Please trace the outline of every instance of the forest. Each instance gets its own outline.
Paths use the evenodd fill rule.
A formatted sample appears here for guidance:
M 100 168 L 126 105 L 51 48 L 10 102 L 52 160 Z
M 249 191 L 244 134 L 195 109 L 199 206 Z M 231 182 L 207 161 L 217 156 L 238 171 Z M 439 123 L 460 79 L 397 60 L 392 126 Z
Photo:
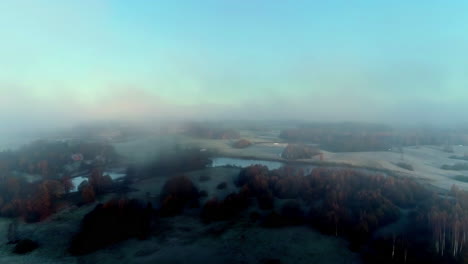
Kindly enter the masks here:
M 238 191 L 228 195 L 223 199 L 216 197 L 209 198 L 205 203 L 199 204 L 200 195 L 194 184 L 186 177 L 173 178 L 166 183 L 160 202 L 160 217 L 170 217 L 183 212 L 184 208 L 201 208 L 200 216 L 202 221 L 207 224 L 219 221 L 242 221 L 245 217 L 265 228 L 282 228 L 293 225 L 305 225 L 329 235 L 343 237 L 348 240 L 350 249 L 361 254 L 366 263 L 463 263 L 467 258 L 466 235 L 468 224 L 468 194 L 454 186 L 448 197 L 440 197 L 412 179 L 392 177 L 346 169 L 335 169 L 317 168 L 307 175 L 300 169 L 286 167 L 270 171 L 265 166 L 255 165 L 242 170 L 235 181 Z
M 75 203 L 89 203 L 94 201 L 96 195 L 112 190 L 115 184 L 108 175 L 103 175 L 103 167 L 118 163 L 119 158 L 114 149 L 109 145 L 100 143 L 84 142 L 38 141 L 27 145 L 15 151 L 5 151 L 0 153 L 0 216 L 13 217 L 19 217 L 27 222 L 35 222 L 46 219 L 50 215 Z M 73 174 L 77 172 L 89 174 L 88 180 L 80 186 L 74 186 L 72 180 Z M 73 160 L 72 156 L 78 153 L 81 160 Z M 79 188 L 79 193 L 69 192 L 75 187 Z
M 45 220 L 51 215 L 71 206 L 80 206 L 96 202 L 96 197 L 110 192 L 115 197 L 97 206 L 83 218 L 80 230 L 70 241 L 70 253 L 74 255 L 88 254 L 107 246 L 129 238 L 145 239 L 157 235 L 159 219 L 172 217 L 183 214 L 198 218 L 201 223 L 208 225 L 218 222 L 247 222 L 251 225 L 266 228 L 284 228 L 290 226 L 305 226 L 328 235 L 345 238 L 351 250 L 360 253 L 365 263 L 463 263 L 468 260 L 468 249 L 466 238 L 468 227 L 468 193 L 455 186 L 444 196 L 430 190 L 412 178 L 383 175 L 373 172 L 331 167 L 319 167 L 306 174 L 301 168 L 287 166 L 273 171 L 264 166 L 256 165 L 241 169 L 232 183 L 225 182 L 218 184 L 217 189 L 225 189 L 227 184 L 235 185 L 237 190 L 225 196 L 211 195 L 201 189 L 184 173 L 205 168 L 209 162 L 210 153 L 201 152 L 197 149 L 177 148 L 164 158 L 144 165 L 132 165 L 128 167 L 126 180 L 117 184 L 108 176 L 103 174 L 104 162 L 116 162 L 119 158 L 111 146 L 90 143 L 74 144 L 36 142 L 17 151 L 1 153 L 0 204 L 0 216 L 20 219 L 28 223 Z M 151 177 L 168 177 L 161 189 L 160 196 L 149 202 L 127 198 L 128 188 L 132 182 Z M 84 157 L 95 157 L 85 167 L 89 169 L 88 182 L 80 186 L 77 192 L 70 192 L 74 187 L 65 167 L 77 162 L 70 159 L 70 155 L 79 151 Z M 39 174 L 40 180 L 30 181 L 18 172 Z M 9 242 L 19 245 L 32 242 L 19 241 L 11 234 Z M 110 226 L 108 219 L 116 219 Z

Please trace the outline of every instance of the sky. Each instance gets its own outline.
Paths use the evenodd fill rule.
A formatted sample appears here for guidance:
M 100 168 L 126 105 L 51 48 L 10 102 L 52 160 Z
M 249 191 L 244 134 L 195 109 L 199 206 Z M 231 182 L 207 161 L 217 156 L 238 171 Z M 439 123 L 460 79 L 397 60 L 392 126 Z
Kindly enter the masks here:
M 407 1 L 403 0 L 385 1 L 363 0 L 359 1 L 193 0 L 128 1 L 124 0 L 0 0 L 0 122 L 6 127 L 26 128 L 90 120 L 162 118 L 195 119 L 281 119 L 348 121 L 463 122 L 468 106 L 468 1 Z

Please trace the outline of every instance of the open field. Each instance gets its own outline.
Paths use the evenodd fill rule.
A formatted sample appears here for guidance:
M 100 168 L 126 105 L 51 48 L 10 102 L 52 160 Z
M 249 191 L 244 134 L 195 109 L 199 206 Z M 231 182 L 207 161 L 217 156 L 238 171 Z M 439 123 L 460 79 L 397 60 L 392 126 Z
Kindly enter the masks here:
M 396 150 L 361 152 L 344 152 L 336 153 L 324 151 L 324 161 L 319 161 L 317 157 L 298 161 L 302 163 L 308 163 L 318 165 L 343 165 L 381 170 L 388 170 L 396 173 L 414 177 L 429 182 L 432 186 L 446 190 L 449 190 L 454 183 L 463 189 L 468 189 L 468 183 L 458 181 L 454 179 L 454 176 L 468 174 L 468 171 L 462 171 L 442 170 L 441 166 L 446 164 L 451 165 L 463 162 L 459 160 L 451 159 L 450 156 L 462 156 L 468 152 L 468 146 L 453 146 L 453 153 L 448 153 L 443 151 L 444 146 L 420 146 L 416 147 L 403 147 L 403 154 Z M 179 137 L 179 143 L 184 145 L 198 147 L 202 149 L 209 149 L 216 150 L 219 156 L 234 157 L 234 158 L 268 160 L 287 162 L 280 155 L 287 143 L 280 139 L 269 136 L 268 141 L 261 136 L 257 136 L 250 131 L 242 131 L 240 136 L 249 140 L 255 144 L 245 149 L 238 149 L 231 147 L 233 140 L 219 140 L 201 139 L 182 136 Z M 400 162 L 408 163 L 413 167 L 413 171 L 407 170 L 398 166 Z

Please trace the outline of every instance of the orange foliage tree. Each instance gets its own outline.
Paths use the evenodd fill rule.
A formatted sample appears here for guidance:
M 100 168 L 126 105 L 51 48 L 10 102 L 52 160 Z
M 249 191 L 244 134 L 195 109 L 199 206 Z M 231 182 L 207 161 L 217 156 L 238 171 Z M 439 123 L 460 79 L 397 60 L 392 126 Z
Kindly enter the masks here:
M 91 185 L 87 184 L 82 190 L 81 193 L 82 199 L 84 203 L 90 203 L 95 201 L 95 197 L 96 195 L 94 189 Z

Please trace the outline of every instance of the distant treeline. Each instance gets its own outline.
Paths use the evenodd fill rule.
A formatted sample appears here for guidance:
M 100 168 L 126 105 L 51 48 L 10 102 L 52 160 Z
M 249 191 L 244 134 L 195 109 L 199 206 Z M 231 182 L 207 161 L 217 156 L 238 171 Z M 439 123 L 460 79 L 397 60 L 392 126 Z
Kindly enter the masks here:
M 399 146 L 436 145 L 459 144 L 468 144 L 468 133 L 431 130 L 395 130 L 390 127 L 382 125 L 363 124 L 355 123 L 344 123 L 328 124 L 317 124 L 305 125 L 295 128 L 285 129 L 280 134 L 280 138 L 290 141 L 316 143 L 320 144 L 321 148 L 331 151 L 339 152 L 358 151 L 372 151 L 387 150 L 392 147 Z
M 463 156 L 458 156 L 454 155 L 449 157 L 451 159 L 461 160 L 468 161 L 468 157 L 467 155 Z
M 153 131 L 149 127 L 113 122 L 105 122 L 103 123 L 97 123 L 83 124 L 75 127 L 74 126 L 72 130 L 63 132 L 62 135 L 67 137 L 74 138 L 84 139 L 88 140 L 107 141 L 123 141 L 128 139 L 141 137 L 149 134 Z
M 446 170 L 456 170 L 454 171 L 468 170 L 468 163 L 457 163 L 452 165 L 448 165 L 446 164 L 441 166 L 441 169 Z
M 240 132 L 232 128 L 224 128 L 216 126 L 212 124 L 196 123 L 192 123 L 187 125 L 185 129 L 185 133 L 190 136 L 201 138 L 212 139 L 240 139 Z

